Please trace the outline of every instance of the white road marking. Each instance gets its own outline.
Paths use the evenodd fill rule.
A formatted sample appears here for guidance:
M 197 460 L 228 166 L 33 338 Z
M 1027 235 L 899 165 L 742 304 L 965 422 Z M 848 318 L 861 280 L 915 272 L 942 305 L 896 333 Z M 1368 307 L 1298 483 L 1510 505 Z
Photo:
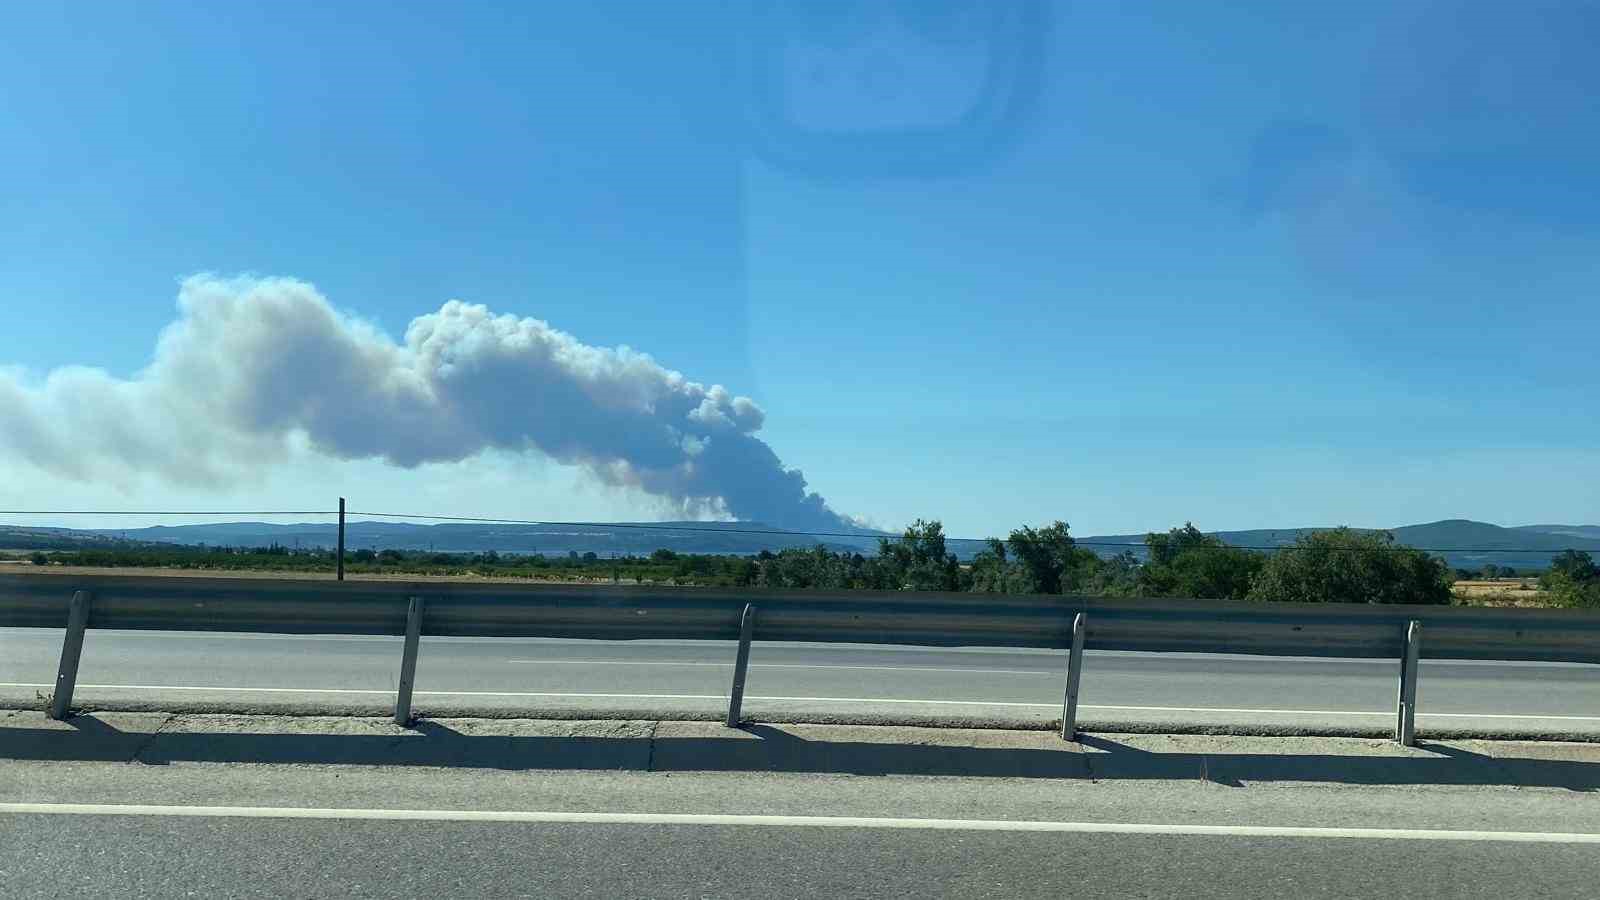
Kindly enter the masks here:
M 567 812 L 550 811 L 196 806 L 106 804 L 0 803 L 0 813 L 27 815 L 110 815 L 159 817 L 354 820 L 552 824 L 739 826 L 1026 832 L 1243 837 L 1600 844 L 1600 833 L 1372 828 L 1128 823 L 781 815 Z
M 746 701 L 882 704 L 1059 709 L 1061 704 L 1018 701 L 746 695 Z M 621 699 L 727 701 L 726 694 L 677 694 L 577 692 L 457 691 L 414 691 L 416 696 L 581 699 Z M 1364 717 L 1393 717 L 1393 711 L 1314 710 L 1265 708 L 1235 708 L 1080 704 L 1078 709 L 1110 711 Z M 79 684 L 77 690 L 177 691 L 188 692 L 363 695 L 393 697 L 394 690 L 314 688 L 205 686 Z M 1600 716 L 1417 712 L 1418 718 L 1448 718 L 1591 722 L 1600 722 Z M 0 682 L 0 688 L 50 689 L 51 684 Z
M 960 674 L 996 674 L 1007 675 L 1064 676 L 1064 668 L 1060 671 L 933 667 L 801 664 L 751 663 L 748 668 L 878 671 L 934 672 Z M 513 658 L 506 661 L 510 663 L 545 665 L 596 665 L 733 668 L 733 662 L 681 661 L 587 660 L 548 659 L 529 659 Z

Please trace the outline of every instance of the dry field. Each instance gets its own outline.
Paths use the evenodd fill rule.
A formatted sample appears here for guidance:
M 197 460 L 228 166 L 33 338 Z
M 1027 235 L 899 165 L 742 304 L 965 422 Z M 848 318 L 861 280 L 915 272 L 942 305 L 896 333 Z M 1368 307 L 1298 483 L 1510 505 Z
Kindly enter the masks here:
M 1522 607 L 1536 607 L 1546 605 L 1545 592 L 1539 589 L 1536 578 L 1513 578 L 1488 580 L 1457 580 L 1454 585 L 1454 594 L 1472 605 Z
M 33 566 L 24 555 L 9 556 L 7 551 L 0 551 L 0 573 L 29 573 L 56 576 L 91 575 L 126 575 L 202 578 L 246 578 L 320 580 L 333 580 L 332 572 L 290 572 L 243 570 L 215 570 L 145 567 L 125 567 Z M 1500 607 L 1544 607 L 1548 599 L 1532 577 L 1488 580 L 1459 580 L 1454 583 L 1454 596 L 1470 605 Z M 453 582 L 527 584 L 534 581 L 553 584 L 599 584 L 612 583 L 608 575 L 589 578 L 567 574 L 545 578 L 526 578 L 498 575 L 435 575 L 358 573 L 350 572 L 346 577 L 351 581 L 408 582 Z M 622 584 L 636 584 L 632 579 L 624 578 Z
M 36 574 L 54 576 L 90 575 L 95 576 L 138 576 L 196 578 L 283 579 L 333 581 L 335 577 L 331 572 L 313 572 L 135 567 L 33 566 L 26 560 L 0 559 L 0 573 Z M 503 576 L 398 574 L 355 573 L 346 574 L 346 581 L 405 582 L 415 583 L 446 582 L 527 584 L 533 582 L 552 584 L 610 584 L 609 576 L 586 579 L 576 577 L 526 578 Z M 632 579 L 624 579 L 622 583 L 633 584 Z

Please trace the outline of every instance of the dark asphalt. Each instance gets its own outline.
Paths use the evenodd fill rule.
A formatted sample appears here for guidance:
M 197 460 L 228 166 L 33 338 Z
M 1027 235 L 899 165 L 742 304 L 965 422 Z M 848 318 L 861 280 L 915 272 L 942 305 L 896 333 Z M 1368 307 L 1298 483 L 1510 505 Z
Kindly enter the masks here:
M 1594 745 L 1472 742 L 1408 748 L 1363 739 L 1130 736 L 1068 744 L 1044 733 L 824 726 L 730 730 L 713 723 L 454 721 L 415 735 L 371 720 L 114 714 L 53 724 L 36 712 L 7 715 L 0 748 L 53 744 L 61 759 L 20 756 L 0 763 L 0 887 L 3 897 L 70 896 L 406 896 L 672 897 L 1047 896 L 1298 897 L 1351 896 L 1592 897 L 1600 875 L 1593 835 L 1600 834 Z M 662 815 L 799 817 L 740 823 L 663 823 Z M 430 765 L 413 765 L 402 744 L 447 743 Z M 497 812 L 526 815 L 522 822 L 462 822 L 448 817 Z M 553 816 L 593 812 L 628 820 L 602 823 L 551 822 Z M 1016 831 L 1029 822 L 1082 823 L 1069 831 Z M 286 818 L 285 808 L 332 810 L 339 818 Z M 259 752 L 286 741 L 313 752 L 284 755 Z M 1537 832 L 1551 843 L 1512 842 L 1507 832 Z M 960 830 L 931 830 L 937 819 L 964 819 Z M 845 827 L 817 827 L 817 816 L 849 819 Z M 611 760 L 590 758 L 606 742 L 618 745 Z M 1106 833 L 1106 826 L 1134 826 L 1144 833 Z M 717 772 L 719 754 L 742 768 Z M 229 738 L 243 742 L 243 754 L 226 753 Z M 382 751 L 348 756 L 352 744 Z M 977 830 L 975 819 L 1006 830 Z
M 1376 840 L 914 831 L 867 829 L 641 825 L 489 824 L 138 818 L 87 816 L 0 815 L 0 880 L 9 896 L 182 897 L 887 897 L 1018 897 L 1123 896 L 1279 898 L 1400 895 L 1475 898 L 1594 896 L 1597 868 L 1594 846 Z

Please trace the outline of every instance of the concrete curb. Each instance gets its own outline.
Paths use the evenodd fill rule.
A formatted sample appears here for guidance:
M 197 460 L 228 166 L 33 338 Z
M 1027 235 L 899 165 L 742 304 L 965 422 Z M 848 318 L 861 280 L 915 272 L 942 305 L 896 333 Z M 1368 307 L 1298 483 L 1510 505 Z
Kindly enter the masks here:
M 1426 741 L 1417 747 L 1402 747 L 1391 741 L 1356 738 L 1143 734 L 1086 734 L 1071 743 L 1043 730 L 828 724 L 748 724 L 735 730 L 713 721 L 591 719 L 429 718 L 407 728 L 382 717 L 280 716 L 103 712 L 54 721 L 39 711 L 0 711 L 0 760 L 27 762 L 104 762 L 159 766 L 192 764 L 438 767 L 505 770 L 628 771 L 656 773 L 731 772 L 1065 779 L 1091 782 L 1198 781 L 1233 787 L 1262 783 L 1540 787 L 1589 792 L 1600 790 L 1600 746 L 1541 742 Z
M 391 703 L 329 703 L 211 700 L 182 701 L 97 700 L 74 703 L 74 713 L 161 713 L 179 715 L 222 715 L 309 718 L 339 717 L 390 717 L 394 711 Z M 1132 734 L 1298 738 L 1393 739 L 1392 729 L 1385 727 L 1322 725 L 1279 725 L 1255 722 L 1215 722 L 1196 724 L 1170 721 L 1101 720 L 1081 717 L 1078 730 L 1090 734 Z M 941 729 L 973 729 L 1028 732 L 1059 732 L 1061 720 L 998 716 L 830 713 L 806 712 L 791 714 L 764 712 L 758 719 L 747 716 L 744 722 L 777 725 L 839 725 Z M 577 708 L 566 706 L 509 707 L 430 702 L 416 711 L 419 719 L 543 720 L 550 721 L 653 721 L 662 719 L 664 710 L 657 708 Z M 1417 731 L 1419 740 L 1535 741 L 1600 744 L 1600 733 L 1518 728 L 1428 728 Z M 722 712 L 684 709 L 669 712 L 672 721 L 721 722 Z M 41 710 L 41 702 L 17 702 L 18 698 L 0 696 L 0 717 L 7 710 Z

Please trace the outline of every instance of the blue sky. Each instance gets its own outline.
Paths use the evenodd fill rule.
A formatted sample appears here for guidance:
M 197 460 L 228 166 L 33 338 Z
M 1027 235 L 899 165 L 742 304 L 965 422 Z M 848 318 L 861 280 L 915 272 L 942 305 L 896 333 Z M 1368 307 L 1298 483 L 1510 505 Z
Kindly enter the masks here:
M 89 366 L 132 380 L 150 363 L 184 278 L 199 273 L 295 277 L 398 340 L 412 320 L 453 298 L 543 320 L 592 346 L 630 345 L 691 379 L 753 397 L 767 413 L 759 435 L 838 510 L 887 528 L 939 516 L 953 534 L 980 535 L 1063 517 L 1080 533 L 1160 529 L 1190 519 L 1209 529 L 1329 524 L 1392 525 L 1461 516 L 1509 524 L 1600 519 L 1599 304 L 1600 66 L 1584 46 L 1600 15 L 1579 5 L 1043 3 L 992 22 L 965 2 L 916 4 L 638 3 L 563 10 L 548 4 L 401 4 L 378 15 L 363 5 L 32 4 L 8 11 L 9 51 L 0 55 L 0 287 L 7 311 L 0 365 L 33 389 L 61 366 Z M 19 456 L 0 469 L 0 507 L 297 507 L 345 492 L 367 509 L 545 518 L 647 518 L 674 513 L 654 498 L 528 453 L 499 451 L 411 470 L 301 450 L 269 471 L 201 489 L 142 476 L 104 481 L 40 471 Z M 966 114 L 989 101 L 1004 114 Z

